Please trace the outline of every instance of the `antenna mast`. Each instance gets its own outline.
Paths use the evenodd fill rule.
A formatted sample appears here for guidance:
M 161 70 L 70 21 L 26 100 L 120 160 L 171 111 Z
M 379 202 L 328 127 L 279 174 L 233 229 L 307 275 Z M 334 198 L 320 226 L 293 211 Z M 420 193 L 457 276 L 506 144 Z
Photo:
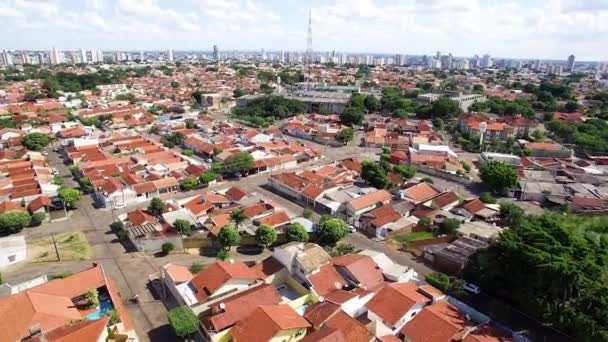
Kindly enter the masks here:
M 307 42 L 307 46 L 305 58 L 305 71 L 307 75 L 307 80 L 310 84 L 311 80 L 311 66 L 313 62 L 312 38 L 312 13 L 310 8 L 309 10 L 309 20 L 308 27 Z M 310 88 L 310 85 L 308 85 L 308 88 Z

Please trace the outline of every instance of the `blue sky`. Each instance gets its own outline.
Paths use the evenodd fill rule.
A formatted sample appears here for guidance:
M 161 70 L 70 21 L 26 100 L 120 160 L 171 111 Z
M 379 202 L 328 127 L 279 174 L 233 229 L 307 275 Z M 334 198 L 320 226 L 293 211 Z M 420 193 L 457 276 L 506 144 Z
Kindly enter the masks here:
M 0 21 L 3 27 L 0 37 L 0 49 L 49 49 L 54 45 L 60 49 L 95 48 L 114 50 L 167 49 L 210 50 L 214 43 L 222 49 L 304 50 L 306 45 L 307 16 L 309 7 L 313 14 L 313 49 L 318 50 L 418 54 L 451 53 L 457 56 L 468 56 L 487 53 L 501 57 L 544 58 L 564 59 L 573 52 L 579 60 L 608 60 L 608 0 L 407 0 L 335 0 L 317 1 L 287 0 L 0 0 Z

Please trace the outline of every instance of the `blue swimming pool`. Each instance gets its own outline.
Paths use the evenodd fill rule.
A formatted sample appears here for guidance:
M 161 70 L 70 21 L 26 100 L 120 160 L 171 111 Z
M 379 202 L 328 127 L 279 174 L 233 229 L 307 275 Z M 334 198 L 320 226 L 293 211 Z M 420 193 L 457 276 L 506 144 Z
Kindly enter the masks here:
M 108 300 L 101 301 L 99 306 L 97 310 L 94 312 L 86 316 L 85 319 L 90 320 L 94 320 L 99 319 L 105 316 L 106 312 L 113 309 L 113 307 L 111 302 L 108 298 Z
M 304 314 L 308 306 L 309 305 L 305 304 L 301 306 L 296 309 L 296 311 L 300 316 L 304 316 Z

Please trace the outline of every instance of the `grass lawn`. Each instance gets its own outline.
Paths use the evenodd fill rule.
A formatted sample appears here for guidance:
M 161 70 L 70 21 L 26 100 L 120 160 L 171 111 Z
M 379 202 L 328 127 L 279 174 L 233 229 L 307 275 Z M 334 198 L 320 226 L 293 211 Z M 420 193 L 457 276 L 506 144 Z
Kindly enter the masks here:
M 392 239 L 394 240 L 402 243 L 404 242 L 408 242 L 418 240 L 430 239 L 434 237 L 433 233 L 431 232 L 423 231 L 421 232 L 413 232 L 397 235 Z
M 91 248 L 83 232 L 67 232 L 55 236 L 55 239 L 62 261 L 71 260 L 80 260 L 89 259 L 92 255 Z M 55 249 L 52 238 L 49 237 L 44 239 L 38 240 L 31 244 L 34 257 L 34 261 L 38 262 L 47 261 L 56 261 L 57 259 Z

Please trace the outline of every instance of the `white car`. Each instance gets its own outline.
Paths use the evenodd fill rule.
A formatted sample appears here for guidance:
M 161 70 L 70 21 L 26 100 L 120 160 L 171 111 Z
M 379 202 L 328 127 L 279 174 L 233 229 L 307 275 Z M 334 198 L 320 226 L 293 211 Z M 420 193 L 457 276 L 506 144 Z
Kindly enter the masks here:
M 468 292 L 475 294 L 480 294 L 481 290 L 480 287 L 474 284 L 470 283 L 466 283 L 463 285 L 463 289 Z
M 59 173 L 57 169 L 56 168 L 52 168 L 52 174 L 55 175 L 59 175 Z
M 352 233 L 356 232 L 357 230 L 355 226 L 351 225 L 349 225 L 349 231 Z

